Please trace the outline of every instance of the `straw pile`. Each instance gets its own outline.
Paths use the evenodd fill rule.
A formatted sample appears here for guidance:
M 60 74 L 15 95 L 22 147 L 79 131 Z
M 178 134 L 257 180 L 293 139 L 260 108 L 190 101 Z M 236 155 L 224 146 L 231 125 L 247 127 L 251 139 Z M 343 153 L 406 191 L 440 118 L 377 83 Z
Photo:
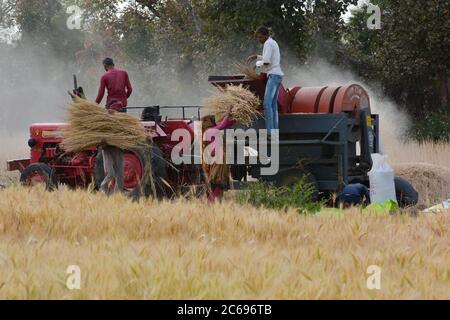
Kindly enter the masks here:
M 211 110 L 215 114 L 217 122 L 221 120 L 227 115 L 233 120 L 241 125 L 248 126 L 257 118 L 261 117 L 261 113 L 259 110 L 261 106 L 261 102 L 259 98 L 241 85 L 239 86 L 228 85 L 226 88 L 218 88 L 219 91 L 214 95 L 205 100 L 205 107 Z
M 64 140 L 62 144 L 63 148 L 69 152 L 78 152 L 85 149 L 98 146 L 104 144 L 126 150 L 131 150 L 143 145 L 146 143 L 147 137 L 145 130 L 141 125 L 138 119 L 123 113 L 118 113 L 110 114 L 97 104 L 86 100 L 75 97 L 69 109 L 68 126 L 63 132 Z
M 237 63 L 236 62 L 235 67 L 238 71 L 244 75 L 245 75 L 245 79 L 252 80 L 259 80 L 260 78 L 259 74 L 256 72 L 254 68 L 245 63 Z
M 450 169 L 447 167 L 440 166 L 424 163 L 403 163 L 395 166 L 396 175 L 400 176 L 408 180 L 419 193 L 420 196 L 419 201 L 419 206 L 424 206 L 428 207 L 435 204 L 442 202 L 450 197 Z

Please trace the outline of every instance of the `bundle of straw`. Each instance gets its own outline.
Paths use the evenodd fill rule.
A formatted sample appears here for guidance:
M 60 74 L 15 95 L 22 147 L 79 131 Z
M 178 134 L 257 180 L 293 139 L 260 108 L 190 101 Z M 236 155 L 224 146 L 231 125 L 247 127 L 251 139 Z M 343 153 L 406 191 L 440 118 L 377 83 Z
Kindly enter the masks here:
M 254 68 L 245 63 L 236 63 L 235 66 L 238 71 L 239 72 L 245 75 L 245 79 L 252 80 L 258 80 L 260 79 L 260 75 L 256 72 Z
M 139 147 L 145 145 L 147 138 L 147 134 L 138 119 L 124 113 L 117 113 L 110 114 L 97 104 L 74 96 L 74 101 L 70 104 L 68 120 L 69 126 L 63 130 L 64 139 L 62 146 L 67 152 L 78 152 L 86 149 L 104 144 L 126 150 L 131 150 Z
M 228 164 L 224 163 L 225 164 L 210 164 L 212 165 L 204 164 L 202 165 L 205 175 L 207 182 L 224 186 L 228 186 L 230 182 L 230 168 Z
M 240 124 L 247 126 L 249 126 L 253 121 L 261 116 L 261 112 L 259 111 L 261 104 L 260 99 L 250 91 L 241 85 L 239 86 L 228 85 L 224 88 L 218 88 L 219 91 L 214 95 L 205 100 L 205 107 L 211 110 L 215 115 L 218 121 L 222 120 L 227 115 L 229 115 L 231 119 Z
M 202 141 L 203 158 L 202 165 L 203 171 L 205 175 L 206 180 L 209 184 L 213 183 L 214 184 L 221 185 L 225 187 L 228 187 L 230 179 L 230 170 L 229 166 L 225 161 L 226 149 L 226 145 L 223 146 L 223 163 L 219 164 L 219 163 L 208 164 L 207 156 L 204 152 L 206 147 L 209 143 Z M 202 128 L 203 132 L 215 126 L 211 120 L 211 116 L 205 116 L 202 120 Z

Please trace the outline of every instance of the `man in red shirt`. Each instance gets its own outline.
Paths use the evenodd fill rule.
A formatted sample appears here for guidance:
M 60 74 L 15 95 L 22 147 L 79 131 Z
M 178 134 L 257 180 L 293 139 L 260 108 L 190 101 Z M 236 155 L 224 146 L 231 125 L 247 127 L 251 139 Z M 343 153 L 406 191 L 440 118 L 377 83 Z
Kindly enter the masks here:
M 126 112 L 127 103 L 128 103 L 127 99 L 131 96 L 132 92 L 132 87 L 129 78 L 128 74 L 126 71 L 115 68 L 113 60 L 110 58 L 106 58 L 103 63 L 106 73 L 102 76 L 99 89 L 97 98 L 96 103 L 100 104 L 103 99 L 105 92 L 106 88 L 108 92 L 106 108 L 110 110 L 114 110 L 120 112 Z
M 127 72 L 114 67 L 114 61 L 110 58 L 106 58 L 103 62 L 106 73 L 102 76 L 96 104 L 100 104 L 103 99 L 106 89 L 108 90 L 108 94 L 106 107 L 109 113 L 120 112 L 126 112 L 127 103 L 127 99 L 131 96 L 132 90 L 131 84 Z M 110 193 L 110 185 L 113 180 L 115 182 L 114 193 L 120 193 L 124 191 L 124 151 L 116 147 L 104 145 L 102 149 L 105 174 L 105 177 L 101 185 L 101 190 L 107 193 Z

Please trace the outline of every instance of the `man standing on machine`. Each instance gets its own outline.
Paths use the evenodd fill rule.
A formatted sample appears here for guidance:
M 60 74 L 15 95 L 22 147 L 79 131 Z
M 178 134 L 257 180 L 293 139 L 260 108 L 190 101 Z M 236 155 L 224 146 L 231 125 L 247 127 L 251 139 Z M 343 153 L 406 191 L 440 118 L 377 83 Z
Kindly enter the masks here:
M 105 92 L 106 88 L 108 92 L 106 108 L 109 110 L 112 110 L 120 112 L 126 112 L 127 103 L 128 103 L 127 99 L 131 96 L 132 92 L 132 87 L 129 78 L 128 74 L 126 71 L 116 68 L 112 59 L 107 57 L 103 62 L 106 73 L 102 76 L 99 89 L 97 98 L 96 103 L 100 104 L 103 99 Z
M 264 99 L 264 112 L 266 121 L 266 125 L 269 135 L 278 135 L 279 128 L 278 109 L 278 91 L 283 79 L 284 74 L 281 68 L 281 60 L 280 49 L 276 41 L 270 36 L 270 32 L 268 28 L 264 26 L 260 26 L 255 33 L 256 38 L 264 45 L 263 54 L 262 56 L 254 55 L 248 58 L 248 62 L 251 60 L 258 59 L 255 66 L 264 68 L 268 75 L 268 77 Z
M 115 68 L 113 60 L 110 58 L 106 58 L 103 63 L 106 72 L 102 77 L 96 103 L 100 104 L 103 99 L 106 89 L 108 90 L 108 94 L 106 108 L 109 113 L 120 112 L 126 112 L 127 102 L 128 98 L 131 96 L 132 88 L 128 74 L 126 71 Z M 118 148 L 104 144 L 102 147 L 104 167 L 106 176 L 101 185 L 101 190 L 107 193 L 110 191 L 110 185 L 113 181 L 115 182 L 114 193 L 121 193 L 124 189 L 124 151 Z

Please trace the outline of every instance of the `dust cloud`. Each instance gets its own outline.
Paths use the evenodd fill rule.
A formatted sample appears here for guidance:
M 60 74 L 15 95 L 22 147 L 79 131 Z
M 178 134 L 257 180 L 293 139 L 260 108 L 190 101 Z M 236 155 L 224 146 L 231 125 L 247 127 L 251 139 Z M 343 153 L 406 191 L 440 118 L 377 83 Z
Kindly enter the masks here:
M 305 87 L 328 86 L 340 86 L 353 83 L 361 85 L 369 94 L 372 113 L 380 115 L 380 127 L 382 144 L 386 152 L 398 144 L 403 144 L 405 135 L 411 124 L 411 120 L 407 114 L 400 110 L 398 106 L 382 93 L 381 87 L 375 83 L 368 83 L 363 81 L 350 71 L 338 67 L 321 60 L 315 60 L 314 62 L 303 67 L 290 68 L 287 72 L 284 83 L 287 87 L 298 86 Z

